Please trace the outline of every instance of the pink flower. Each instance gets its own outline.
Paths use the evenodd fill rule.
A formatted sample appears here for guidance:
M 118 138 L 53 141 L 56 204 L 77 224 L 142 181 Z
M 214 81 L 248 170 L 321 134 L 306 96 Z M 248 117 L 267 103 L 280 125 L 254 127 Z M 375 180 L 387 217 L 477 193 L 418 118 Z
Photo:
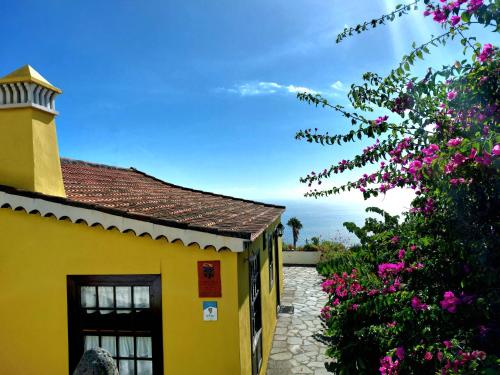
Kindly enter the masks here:
M 464 139 L 460 137 L 456 137 L 458 138 L 450 139 L 447 143 L 447 145 L 450 147 L 455 147 L 459 145 L 460 145 L 463 140 Z
M 405 352 L 404 347 L 397 347 L 395 353 L 399 360 L 404 360 L 405 356 Z
M 427 147 L 422 149 L 422 152 L 427 156 L 432 156 L 437 152 L 440 150 L 438 145 L 434 144 L 431 144 Z
M 352 310 L 356 310 L 355 311 L 358 309 L 359 305 L 357 304 L 353 304 L 352 306 Z
M 493 148 L 492 150 L 492 154 L 496 156 L 500 155 L 500 144 L 496 144 Z
M 409 80 L 411 81 L 408 81 L 406 85 L 406 89 L 409 90 L 413 89 L 414 85 L 413 81 Z
M 438 8 L 433 13 L 433 20 L 437 22 L 442 23 L 446 21 L 446 15 L 442 10 Z
M 486 166 L 490 165 L 492 161 L 491 153 L 490 155 L 487 151 L 483 151 L 483 155 L 481 156 L 477 156 L 475 157 L 475 161 Z
M 469 0 L 469 3 L 467 7 L 467 12 L 472 13 L 476 12 L 483 4 L 483 0 Z
M 410 248 L 411 251 L 414 251 L 418 248 L 414 245 L 411 245 Z
M 422 167 L 422 162 L 418 161 L 420 160 L 414 160 L 410 165 L 408 171 L 409 173 L 415 175 Z
M 461 21 L 461 17 L 457 15 L 453 16 L 452 16 L 450 20 L 450 24 L 453 26 L 455 26 Z
M 375 120 L 374 121 L 376 125 L 379 125 L 387 121 L 388 117 L 387 115 L 385 116 L 381 116 L 379 117 Z
M 397 360 L 393 361 L 392 357 L 386 356 L 380 360 L 380 365 L 379 370 L 381 375 L 395 375 L 399 373 L 399 361 Z
M 455 313 L 456 311 L 456 306 L 461 303 L 460 299 L 456 297 L 452 291 L 448 291 L 444 293 L 444 299 L 440 302 L 441 308 L 451 313 Z
M 426 352 L 424 356 L 424 358 L 427 362 L 428 361 L 432 360 L 433 356 L 430 352 Z
M 453 90 L 447 93 L 447 98 L 449 101 L 454 100 L 457 96 L 457 92 Z
M 481 62 L 485 62 L 493 53 L 493 45 L 488 43 L 483 45 L 483 48 L 478 58 Z
M 393 244 L 397 244 L 399 241 L 399 237 L 397 236 L 395 236 L 391 238 L 391 243 Z
M 450 347 L 451 349 L 452 345 L 450 341 L 448 340 L 444 340 L 446 341 L 443 341 L 444 346 L 449 349 Z
M 428 305 L 421 302 L 421 301 L 418 297 L 414 296 L 411 300 L 411 304 L 412 308 L 416 311 L 425 310 L 428 308 Z
M 385 263 L 378 265 L 378 273 L 379 277 L 384 278 L 391 274 L 394 275 L 400 273 L 404 268 L 404 262 L 400 262 L 398 263 Z
M 404 249 L 400 249 L 398 253 L 398 257 L 401 261 L 403 259 L 405 255 L 405 251 Z
M 435 155 L 431 157 L 424 157 L 423 160 L 425 164 L 429 165 L 438 157 Z

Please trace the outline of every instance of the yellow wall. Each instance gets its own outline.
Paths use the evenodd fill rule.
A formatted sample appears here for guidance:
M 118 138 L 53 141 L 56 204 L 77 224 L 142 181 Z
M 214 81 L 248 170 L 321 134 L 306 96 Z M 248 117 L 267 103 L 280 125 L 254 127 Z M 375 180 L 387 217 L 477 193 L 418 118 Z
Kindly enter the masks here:
M 161 274 L 164 342 L 164 372 L 171 375 L 234 375 L 240 373 L 239 299 L 237 277 L 237 254 L 227 251 L 201 250 L 196 246 L 189 247 L 118 232 L 89 227 L 84 224 L 77 224 L 0 208 L 0 299 L 2 306 L 0 310 L 0 373 L 12 375 L 21 374 L 51 375 L 68 374 L 68 343 L 66 274 Z M 221 260 L 222 298 L 209 300 L 218 300 L 218 322 L 204 322 L 202 315 L 202 299 L 198 299 L 197 274 L 197 260 Z M 267 286 L 263 281 L 264 295 Z
M 249 275 L 248 258 L 252 255 L 260 251 L 260 267 L 261 285 L 263 342 L 263 362 L 260 374 L 265 375 L 269 356 L 272 346 L 272 342 L 277 319 L 276 293 L 277 283 L 277 275 L 275 275 L 274 282 L 271 291 L 269 288 L 269 262 L 267 246 L 264 250 L 262 247 L 263 241 L 261 235 L 253 242 L 248 250 L 238 255 L 239 304 L 240 306 L 239 316 L 240 332 L 240 350 L 242 375 L 247 375 L 252 373 L 250 338 Z M 280 237 L 279 239 L 280 288 L 283 292 L 282 248 L 282 242 Z M 267 229 L 270 236 L 275 227 L 279 223 L 279 220 Z
M 59 157 L 54 115 L 41 110 L 30 107 L 26 108 L 0 109 L 0 184 L 56 196 L 65 196 L 65 194 Z

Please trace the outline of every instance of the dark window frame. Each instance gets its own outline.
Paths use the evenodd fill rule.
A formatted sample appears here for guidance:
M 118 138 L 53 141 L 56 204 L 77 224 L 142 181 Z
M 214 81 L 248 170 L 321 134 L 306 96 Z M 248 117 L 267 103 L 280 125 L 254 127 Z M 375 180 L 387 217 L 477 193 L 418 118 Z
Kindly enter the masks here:
M 152 350 L 153 374 L 163 374 L 163 345 L 161 275 L 67 275 L 68 330 L 69 358 L 69 373 L 72 374 L 83 354 L 84 349 L 83 336 L 87 335 L 106 336 L 134 336 L 134 360 L 149 360 L 145 358 L 137 358 L 136 337 L 147 336 L 152 338 Z M 87 309 L 81 306 L 81 286 L 111 286 L 115 287 L 124 286 L 149 286 L 149 308 L 132 308 L 132 314 L 109 314 L 109 316 L 91 316 L 82 312 Z M 113 310 L 120 310 L 116 306 L 116 298 Z M 133 359 L 128 356 L 116 359 Z M 115 315 L 115 319 L 109 319 L 111 315 Z M 101 326 L 102 320 L 107 325 Z M 97 304 L 96 310 L 100 309 Z
M 274 274 L 275 270 L 274 259 L 274 249 L 275 237 L 275 233 L 274 233 L 268 236 L 267 252 L 268 250 L 268 259 L 269 281 L 269 292 L 272 292 L 272 290 L 274 286 L 275 275 Z
M 250 337 L 251 353 L 252 375 L 256 375 L 259 374 L 263 361 L 262 332 L 263 332 L 262 311 L 262 300 L 260 264 L 260 255 L 258 251 L 257 254 L 250 256 L 249 261 L 249 291 L 250 325 Z

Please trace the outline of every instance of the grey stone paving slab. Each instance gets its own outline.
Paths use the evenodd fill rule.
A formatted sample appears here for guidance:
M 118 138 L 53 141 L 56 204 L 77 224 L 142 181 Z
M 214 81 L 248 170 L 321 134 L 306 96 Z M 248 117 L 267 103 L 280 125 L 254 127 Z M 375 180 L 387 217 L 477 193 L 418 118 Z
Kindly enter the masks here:
M 305 374 L 324 375 L 328 374 L 324 367 L 325 353 L 326 347 L 312 336 L 316 333 L 320 333 L 322 329 L 319 317 L 320 310 L 326 302 L 327 297 L 321 290 L 321 279 L 314 267 L 284 267 L 284 292 L 281 299 L 282 305 L 295 305 L 294 314 L 280 314 L 278 320 L 268 367 L 266 375 Z

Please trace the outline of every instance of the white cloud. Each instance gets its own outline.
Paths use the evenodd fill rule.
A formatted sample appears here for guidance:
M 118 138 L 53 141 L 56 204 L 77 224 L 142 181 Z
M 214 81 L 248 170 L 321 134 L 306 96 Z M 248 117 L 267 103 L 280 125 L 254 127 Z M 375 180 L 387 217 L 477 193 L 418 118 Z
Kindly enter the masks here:
M 265 81 L 259 82 L 249 82 L 240 84 L 235 86 L 231 88 L 220 88 L 215 91 L 236 94 L 243 96 L 267 95 L 276 94 L 284 94 L 291 93 L 295 94 L 300 92 L 304 92 L 314 94 L 320 93 L 317 91 L 303 86 L 287 85 L 283 85 L 275 82 Z
M 290 84 L 286 85 L 271 81 L 248 82 L 237 84 L 230 88 L 219 88 L 214 91 L 221 93 L 237 94 L 241 96 L 256 96 L 260 95 L 289 94 L 305 93 L 315 95 L 320 94 L 326 97 L 331 96 L 338 97 L 348 92 L 348 89 L 341 81 L 337 80 L 324 90 L 320 90 L 307 87 Z
M 341 81 L 338 80 L 332 84 L 331 85 L 330 87 L 335 90 L 338 91 L 346 92 L 347 90 L 345 86 Z
M 305 87 L 299 86 L 289 85 L 285 88 L 291 93 L 305 93 L 315 95 L 319 93 L 318 91 Z

